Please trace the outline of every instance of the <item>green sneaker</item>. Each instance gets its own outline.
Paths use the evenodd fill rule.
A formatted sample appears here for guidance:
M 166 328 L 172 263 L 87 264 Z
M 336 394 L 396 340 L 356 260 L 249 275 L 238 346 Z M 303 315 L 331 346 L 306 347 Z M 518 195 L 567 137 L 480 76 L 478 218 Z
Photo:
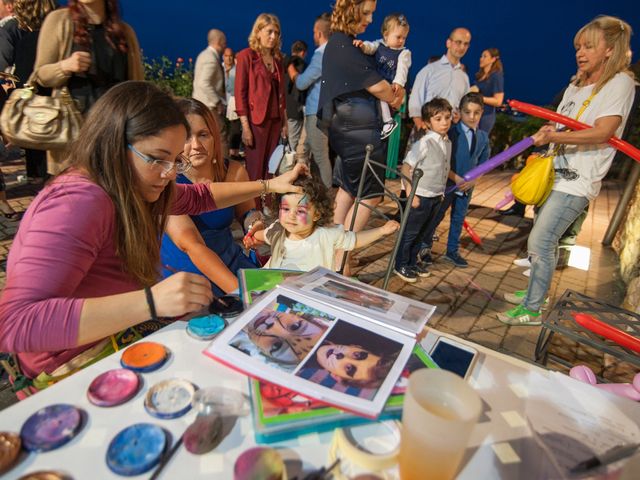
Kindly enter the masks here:
M 524 299 L 527 293 L 527 290 L 520 290 L 512 293 L 505 293 L 504 298 L 506 301 L 515 305 L 520 305 Z M 542 308 L 543 310 L 547 306 L 549 301 L 549 297 L 547 297 L 544 302 Z
M 520 304 L 512 309 L 502 313 L 497 314 L 498 320 L 507 325 L 520 326 L 538 326 L 542 324 L 540 318 L 541 312 L 534 312 L 527 309 Z

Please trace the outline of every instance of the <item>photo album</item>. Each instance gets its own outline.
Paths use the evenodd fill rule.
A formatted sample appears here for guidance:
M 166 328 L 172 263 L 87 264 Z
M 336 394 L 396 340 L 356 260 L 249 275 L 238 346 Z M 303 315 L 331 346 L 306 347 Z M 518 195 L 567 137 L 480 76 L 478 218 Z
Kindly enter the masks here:
M 253 301 L 250 307 L 211 343 L 204 353 L 214 359 L 253 378 L 292 390 L 308 398 L 370 418 L 377 418 L 383 409 L 416 344 L 416 337 L 435 310 L 434 306 L 423 304 L 347 278 L 325 269 L 318 268 L 302 275 L 290 278 Z
M 363 417 L 351 414 L 312 399 L 305 397 L 294 391 L 259 380 L 250 379 L 251 405 L 255 439 L 257 443 L 270 443 L 282 441 L 308 433 L 326 431 L 371 421 Z M 419 369 L 438 367 L 419 343 L 417 343 L 390 395 L 379 418 L 381 420 L 401 418 L 404 396 L 410 374 Z
M 282 283 L 288 278 L 292 276 L 298 276 L 304 274 L 304 272 L 292 270 L 278 269 L 254 268 L 250 269 L 240 269 L 238 273 L 240 294 L 242 300 L 245 308 L 249 307 L 255 299 Z

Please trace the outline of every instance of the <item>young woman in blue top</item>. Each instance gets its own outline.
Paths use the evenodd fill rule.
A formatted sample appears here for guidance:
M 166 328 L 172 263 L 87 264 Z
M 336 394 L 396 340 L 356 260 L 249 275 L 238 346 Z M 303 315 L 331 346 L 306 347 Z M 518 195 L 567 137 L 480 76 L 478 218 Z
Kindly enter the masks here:
M 232 292 L 238 288 L 237 271 L 241 268 L 255 268 L 260 267 L 254 261 L 245 255 L 241 247 L 234 241 L 231 230 L 232 221 L 236 218 L 245 229 L 265 228 L 262 224 L 262 214 L 256 211 L 254 200 L 248 200 L 237 205 L 193 216 L 170 216 L 162 241 L 161 256 L 164 278 L 177 271 L 183 271 L 203 274 L 211 281 L 214 294 L 219 295 Z M 223 159 L 219 128 L 215 119 L 211 112 L 204 104 L 194 99 L 182 99 L 177 102 L 179 107 L 187 118 L 191 131 L 184 150 L 193 167 L 187 172 L 177 176 L 176 182 L 185 184 L 196 183 L 249 181 L 248 172 L 239 162 Z
M 504 87 L 503 66 L 500 57 L 500 51 L 496 48 L 490 48 L 483 51 L 480 60 L 479 65 L 480 69 L 476 74 L 476 84 L 470 90 L 479 92 L 483 95 L 484 107 L 484 111 L 479 124 L 479 129 L 484 131 L 490 133 L 495 123 L 496 117 L 496 108 L 502 105 L 504 98 Z

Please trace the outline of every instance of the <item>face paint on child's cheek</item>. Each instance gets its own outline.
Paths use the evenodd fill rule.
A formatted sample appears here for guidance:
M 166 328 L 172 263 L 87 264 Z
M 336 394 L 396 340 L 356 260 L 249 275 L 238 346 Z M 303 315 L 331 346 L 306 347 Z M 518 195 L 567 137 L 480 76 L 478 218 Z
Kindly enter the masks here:
M 305 193 L 298 203 L 296 211 L 296 216 L 298 223 L 305 226 L 311 223 L 312 219 L 310 213 L 308 198 Z

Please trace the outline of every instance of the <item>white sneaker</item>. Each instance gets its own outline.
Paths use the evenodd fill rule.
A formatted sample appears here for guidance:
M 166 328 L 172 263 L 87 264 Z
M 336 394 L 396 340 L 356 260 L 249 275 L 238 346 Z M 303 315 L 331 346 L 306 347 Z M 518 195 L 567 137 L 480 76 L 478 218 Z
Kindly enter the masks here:
M 515 259 L 513 262 L 514 265 L 521 267 L 525 267 L 527 268 L 531 267 L 531 263 L 528 257 L 525 258 Z
M 398 124 L 399 123 L 393 119 L 389 121 L 384 123 L 383 126 L 381 133 L 381 139 L 384 139 L 390 136 L 395 129 L 397 128 Z
M 530 277 L 531 273 L 531 269 L 530 268 L 526 270 L 521 273 L 526 277 Z

